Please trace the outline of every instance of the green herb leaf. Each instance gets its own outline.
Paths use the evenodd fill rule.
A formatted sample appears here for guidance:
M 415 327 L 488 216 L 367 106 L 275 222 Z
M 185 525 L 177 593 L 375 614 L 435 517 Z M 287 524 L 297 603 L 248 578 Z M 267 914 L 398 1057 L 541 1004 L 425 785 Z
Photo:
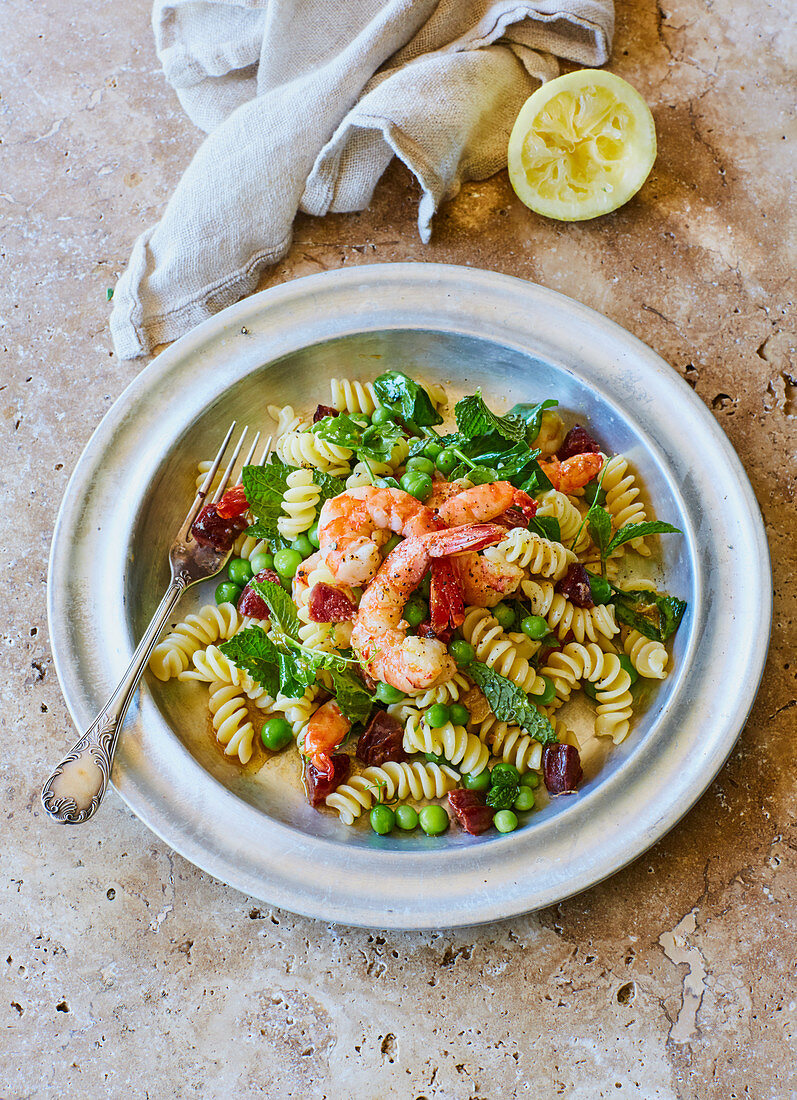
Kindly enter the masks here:
M 624 591 L 617 589 L 612 599 L 615 609 L 617 621 L 634 629 L 650 639 L 665 642 L 677 630 L 687 607 L 687 602 L 666 594 L 660 594 L 645 590 Z
M 486 794 L 485 801 L 488 806 L 496 810 L 507 809 L 511 809 L 518 794 L 520 789 L 518 784 L 511 783 L 492 786 Z
M 320 491 L 320 497 L 317 507 L 318 513 L 326 501 L 346 491 L 345 481 L 341 478 L 335 477 L 321 470 L 315 469 L 312 471 L 313 481 L 318 487 Z
M 522 418 L 516 415 L 499 416 L 491 412 L 482 398 L 480 389 L 476 393 L 462 399 L 455 405 L 455 417 L 460 433 L 471 439 L 494 432 L 516 443 L 526 442 L 526 426 Z
M 612 539 L 612 523 L 610 513 L 598 504 L 592 504 L 586 515 L 586 523 L 591 537 L 600 554 L 602 561 L 607 556 Z
M 340 670 L 329 668 L 333 683 L 333 688 L 338 705 L 343 714 L 353 722 L 366 722 L 374 702 L 374 697 L 368 692 L 359 676 L 350 667 Z
M 517 404 L 510 409 L 508 415 L 515 415 L 522 418 L 526 426 L 526 440 L 529 444 L 533 443 L 539 434 L 543 412 L 547 409 L 558 406 L 558 400 L 548 399 L 536 404 Z
M 274 698 L 280 690 L 281 678 L 279 666 L 279 654 L 275 645 L 261 627 L 252 627 L 238 633 L 219 647 L 221 652 L 239 668 L 243 669 Z
M 620 546 L 633 539 L 647 535 L 665 533 L 683 533 L 680 529 L 666 522 L 658 521 L 646 521 L 644 522 L 627 524 L 618 530 L 608 545 L 607 555 Z
M 483 692 L 494 714 L 500 721 L 520 726 L 542 744 L 557 742 L 557 738 L 549 720 L 530 704 L 527 694 L 512 681 L 497 673 L 484 663 L 473 660 L 466 666 L 465 671 Z
M 270 617 L 283 633 L 298 641 L 300 623 L 296 607 L 288 593 L 278 584 L 268 580 L 261 581 L 251 580 L 250 586 L 264 601 L 270 610 Z
M 389 371 L 377 378 L 374 383 L 375 390 L 381 402 L 404 420 L 409 421 L 420 427 L 432 426 L 442 423 L 442 418 L 436 411 L 429 395 L 418 383 L 401 372 Z
M 550 541 L 561 542 L 561 534 L 559 520 L 553 516 L 534 516 L 529 521 L 529 530 Z
M 326 417 L 316 423 L 311 430 L 316 436 L 336 445 L 351 449 L 360 457 L 374 461 L 386 461 L 390 456 L 396 441 L 404 434 L 397 424 L 388 424 L 366 426 L 343 412 L 335 417 Z
M 282 504 L 284 493 L 288 487 L 287 476 L 297 468 L 283 463 L 276 455 L 272 455 L 269 462 L 262 466 L 247 466 L 243 468 L 242 477 L 246 496 L 250 509 L 255 517 L 255 523 L 248 528 L 247 533 L 254 537 L 267 539 L 278 548 L 283 548 L 291 544 L 278 533 L 277 521 L 282 512 Z

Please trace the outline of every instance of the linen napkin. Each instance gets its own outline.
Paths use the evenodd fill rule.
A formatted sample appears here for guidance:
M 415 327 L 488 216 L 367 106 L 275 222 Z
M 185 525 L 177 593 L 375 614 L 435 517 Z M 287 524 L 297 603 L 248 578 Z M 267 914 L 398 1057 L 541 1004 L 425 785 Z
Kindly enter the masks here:
M 111 330 L 117 356 L 131 359 L 148 353 L 154 345 L 172 340 L 255 289 L 261 271 L 287 254 L 296 210 L 315 215 L 364 209 L 391 158 L 396 154 L 416 176 L 423 190 L 417 220 L 422 241 L 429 242 L 432 216 L 442 201 L 455 196 L 463 181 L 486 178 L 505 166 L 508 135 L 522 103 L 539 84 L 559 73 L 555 55 L 588 67 L 603 64 L 609 57 L 614 15 L 611 0 L 215 0 L 155 0 L 153 19 L 157 50 L 166 76 L 191 120 L 209 134 L 182 177 L 160 221 L 137 239 L 127 268 L 115 288 Z

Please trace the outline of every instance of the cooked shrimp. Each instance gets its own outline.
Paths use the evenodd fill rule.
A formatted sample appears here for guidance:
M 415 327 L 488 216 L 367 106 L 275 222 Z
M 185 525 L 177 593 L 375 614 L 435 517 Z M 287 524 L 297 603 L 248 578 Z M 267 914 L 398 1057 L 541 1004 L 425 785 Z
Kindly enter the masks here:
M 433 511 L 409 494 L 399 489 L 364 486 L 343 493 L 327 501 L 322 508 L 318 530 L 321 554 L 338 581 L 344 584 L 358 586 L 369 582 L 375 575 L 381 564 L 379 550 L 383 540 L 374 537 L 379 532 L 392 532 L 411 538 L 439 529 L 441 525 Z
M 444 479 L 434 479 L 432 485 L 432 490 L 426 501 L 427 506 L 435 510 L 439 509 L 442 504 L 452 497 L 458 495 L 471 485 L 468 481 L 463 482 L 459 480 L 458 481 L 450 482 Z
M 480 607 L 492 607 L 517 589 L 524 575 L 524 570 L 510 562 L 496 563 L 477 553 L 470 553 L 459 555 L 453 559 L 458 570 L 465 605 Z
M 332 775 L 334 769 L 329 755 L 345 738 L 351 727 L 351 721 L 343 715 L 335 700 L 329 700 L 316 710 L 309 720 L 303 738 L 302 751 L 318 771 L 328 777 Z
M 536 502 L 524 491 L 516 488 L 507 481 L 497 481 L 471 487 L 449 498 L 440 506 L 438 513 L 441 519 L 449 526 L 487 522 L 497 518 L 511 508 L 518 507 L 526 517 L 533 516 L 536 510 Z
M 448 556 L 468 549 L 475 550 L 497 543 L 505 535 L 505 528 L 496 524 L 479 524 L 408 537 L 389 554 L 361 599 L 352 634 L 352 646 L 373 678 L 384 681 L 403 691 L 423 690 L 452 677 L 456 668 L 442 641 L 433 638 L 407 637 L 408 624 L 402 618 L 403 608 L 408 598 L 421 582 L 433 559 Z
M 539 464 L 555 489 L 566 494 L 582 488 L 590 481 L 599 474 L 603 466 L 604 458 L 600 453 L 583 453 L 571 457 L 562 462 L 554 457 L 550 459 L 540 459 Z

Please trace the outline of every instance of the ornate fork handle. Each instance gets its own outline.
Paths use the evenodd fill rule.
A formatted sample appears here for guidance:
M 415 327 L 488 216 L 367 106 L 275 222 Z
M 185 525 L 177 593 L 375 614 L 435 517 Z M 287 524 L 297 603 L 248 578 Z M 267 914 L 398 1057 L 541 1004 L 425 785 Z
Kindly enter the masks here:
M 61 824 L 81 824 L 94 815 L 105 793 L 110 775 L 119 733 L 129 704 L 164 625 L 191 580 L 186 574 L 174 576 L 129 665 L 118 686 L 96 719 L 54 770 L 42 789 L 43 807 L 52 819 Z

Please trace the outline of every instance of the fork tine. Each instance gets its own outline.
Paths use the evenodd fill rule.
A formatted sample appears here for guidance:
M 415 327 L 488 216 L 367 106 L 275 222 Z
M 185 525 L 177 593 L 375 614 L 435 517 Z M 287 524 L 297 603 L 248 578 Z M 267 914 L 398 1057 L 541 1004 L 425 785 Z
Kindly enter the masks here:
M 260 458 L 258 465 L 264 465 L 268 456 L 269 456 L 272 446 L 273 436 L 269 436 L 267 440 L 263 451 Z
M 227 486 L 241 450 L 248 430 L 248 426 L 245 426 L 228 464 L 216 490 L 212 498 L 211 503 L 217 503 L 221 498 Z
M 236 484 L 238 485 L 242 484 L 242 475 L 243 467 L 251 465 L 261 434 L 259 430 L 256 434 L 251 446 L 246 457 L 243 461 L 240 474 Z
M 208 472 L 189 509 L 181 529 L 189 530 L 205 500 L 207 492 L 215 477 L 236 426 L 237 422 L 233 421 L 230 426 Z

